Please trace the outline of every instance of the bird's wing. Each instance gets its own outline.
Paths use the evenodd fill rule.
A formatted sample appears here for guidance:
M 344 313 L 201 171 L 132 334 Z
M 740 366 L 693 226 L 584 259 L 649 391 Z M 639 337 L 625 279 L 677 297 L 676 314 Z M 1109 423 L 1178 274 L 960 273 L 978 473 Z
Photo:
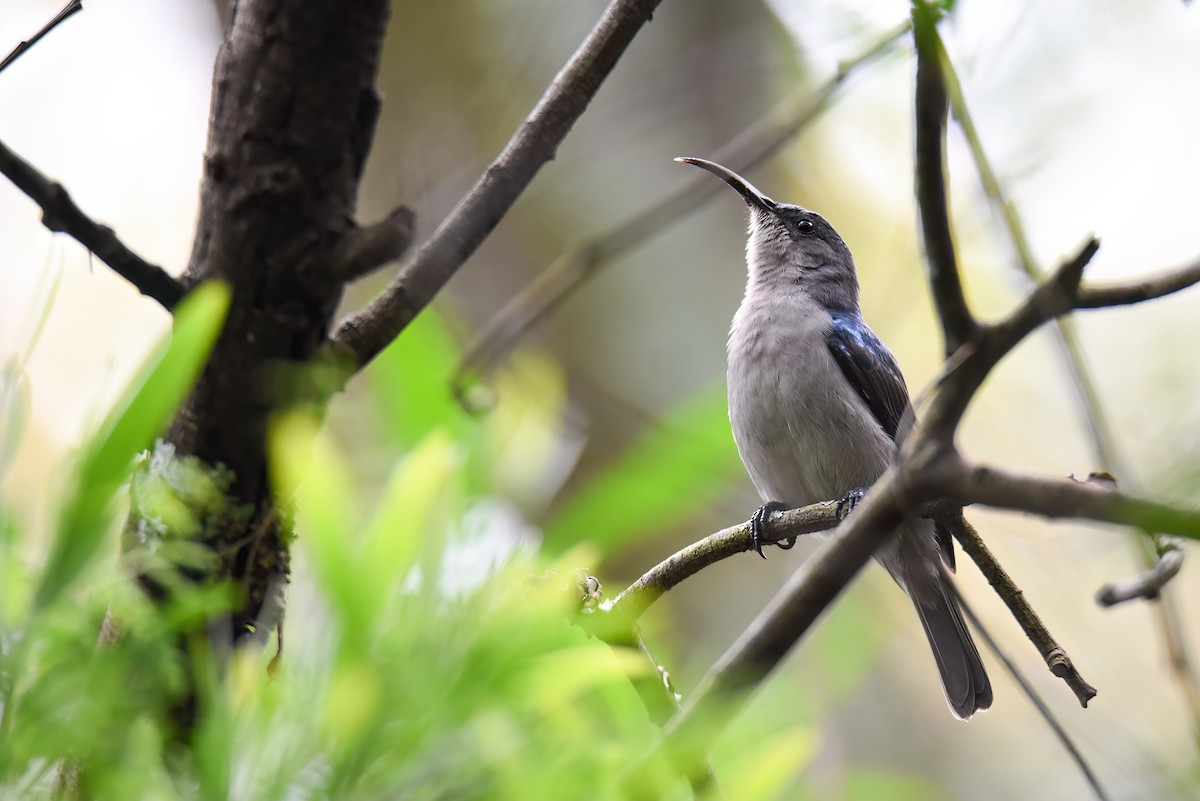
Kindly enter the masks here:
M 831 326 L 827 335 L 827 343 L 831 353 L 846 379 L 867 407 L 886 434 L 894 440 L 904 416 L 909 412 L 909 397 L 901 371 L 892 354 L 857 313 L 833 312 Z
M 849 384 L 863 401 L 885 433 L 894 440 L 901 424 L 911 412 L 908 393 L 901 371 L 894 357 L 857 313 L 833 312 L 831 327 L 827 335 L 827 343 L 831 353 Z M 954 571 L 955 561 L 951 534 L 939 524 L 935 524 L 935 544 L 950 570 Z

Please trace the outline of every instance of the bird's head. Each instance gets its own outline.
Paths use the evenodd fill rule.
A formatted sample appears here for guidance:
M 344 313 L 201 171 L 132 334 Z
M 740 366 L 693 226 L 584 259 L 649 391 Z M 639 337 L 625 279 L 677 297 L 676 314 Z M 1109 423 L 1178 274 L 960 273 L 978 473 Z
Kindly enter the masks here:
M 747 261 L 749 272 L 748 291 L 765 291 L 773 295 L 806 294 L 829 310 L 857 311 L 859 289 L 853 257 L 840 235 L 821 215 L 796 205 L 780 203 L 764 195 L 745 179 L 725 167 L 704 159 L 680 157 L 676 161 L 697 166 L 721 178 L 741 195 L 749 208 L 749 235 L 747 245 Z

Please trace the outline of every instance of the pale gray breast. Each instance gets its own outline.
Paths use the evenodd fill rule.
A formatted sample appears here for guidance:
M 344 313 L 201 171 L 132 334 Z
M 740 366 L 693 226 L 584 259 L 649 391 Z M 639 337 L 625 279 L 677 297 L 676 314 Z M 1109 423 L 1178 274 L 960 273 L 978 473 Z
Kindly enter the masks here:
M 825 342 L 830 323 L 829 313 L 802 295 L 778 299 L 751 294 L 743 302 L 733 320 L 728 347 L 728 383 L 730 420 L 740 455 L 762 499 L 796 506 L 839 497 L 852 488 L 872 484 L 887 466 L 895 447 L 842 375 Z

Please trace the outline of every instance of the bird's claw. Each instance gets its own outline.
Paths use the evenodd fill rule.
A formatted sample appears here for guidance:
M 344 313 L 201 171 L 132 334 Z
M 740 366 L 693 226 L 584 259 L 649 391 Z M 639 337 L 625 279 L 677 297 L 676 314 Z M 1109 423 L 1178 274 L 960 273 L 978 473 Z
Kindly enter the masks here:
M 757 509 L 750 519 L 750 530 L 753 547 L 760 557 L 766 559 L 762 549 L 764 544 L 768 544 L 765 539 L 767 521 L 771 514 L 787 509 L 786 505 L 776 501 L 772 501 L 764 504 Z M 796 542 L 795 536 L 773 543 L 780 548 L 786 550 L 792 548 Z
M 868 491 L 868 487 L 856 487 L 847 491 L 838 502 L 835 510 L 835 514 L 839 522 L 845 519 L 857 506 L 865 497 Z

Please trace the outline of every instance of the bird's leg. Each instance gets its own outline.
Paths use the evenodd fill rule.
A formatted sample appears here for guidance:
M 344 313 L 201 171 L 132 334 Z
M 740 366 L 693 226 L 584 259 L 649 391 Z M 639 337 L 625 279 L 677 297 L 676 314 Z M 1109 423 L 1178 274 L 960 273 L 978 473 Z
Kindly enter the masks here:
M 766 558 L 762 549 L 766 532 L 765 528 L 770 515 L 776 512 L 786 510 L 788 506 L 778 501 L 769 501 L 758 508 L 752 516 L 750 520 L 751 539 L 755 550 L 761 558 Z M 792 548 L 796 542 L 796 536 L 773 543 L 780 548 L 786 550 Z
M 839 522 L 845 519 L 865 497 L 870 487 L 855 487 L 847 491 L 838 502 L 836 507 L 835 514 Z

